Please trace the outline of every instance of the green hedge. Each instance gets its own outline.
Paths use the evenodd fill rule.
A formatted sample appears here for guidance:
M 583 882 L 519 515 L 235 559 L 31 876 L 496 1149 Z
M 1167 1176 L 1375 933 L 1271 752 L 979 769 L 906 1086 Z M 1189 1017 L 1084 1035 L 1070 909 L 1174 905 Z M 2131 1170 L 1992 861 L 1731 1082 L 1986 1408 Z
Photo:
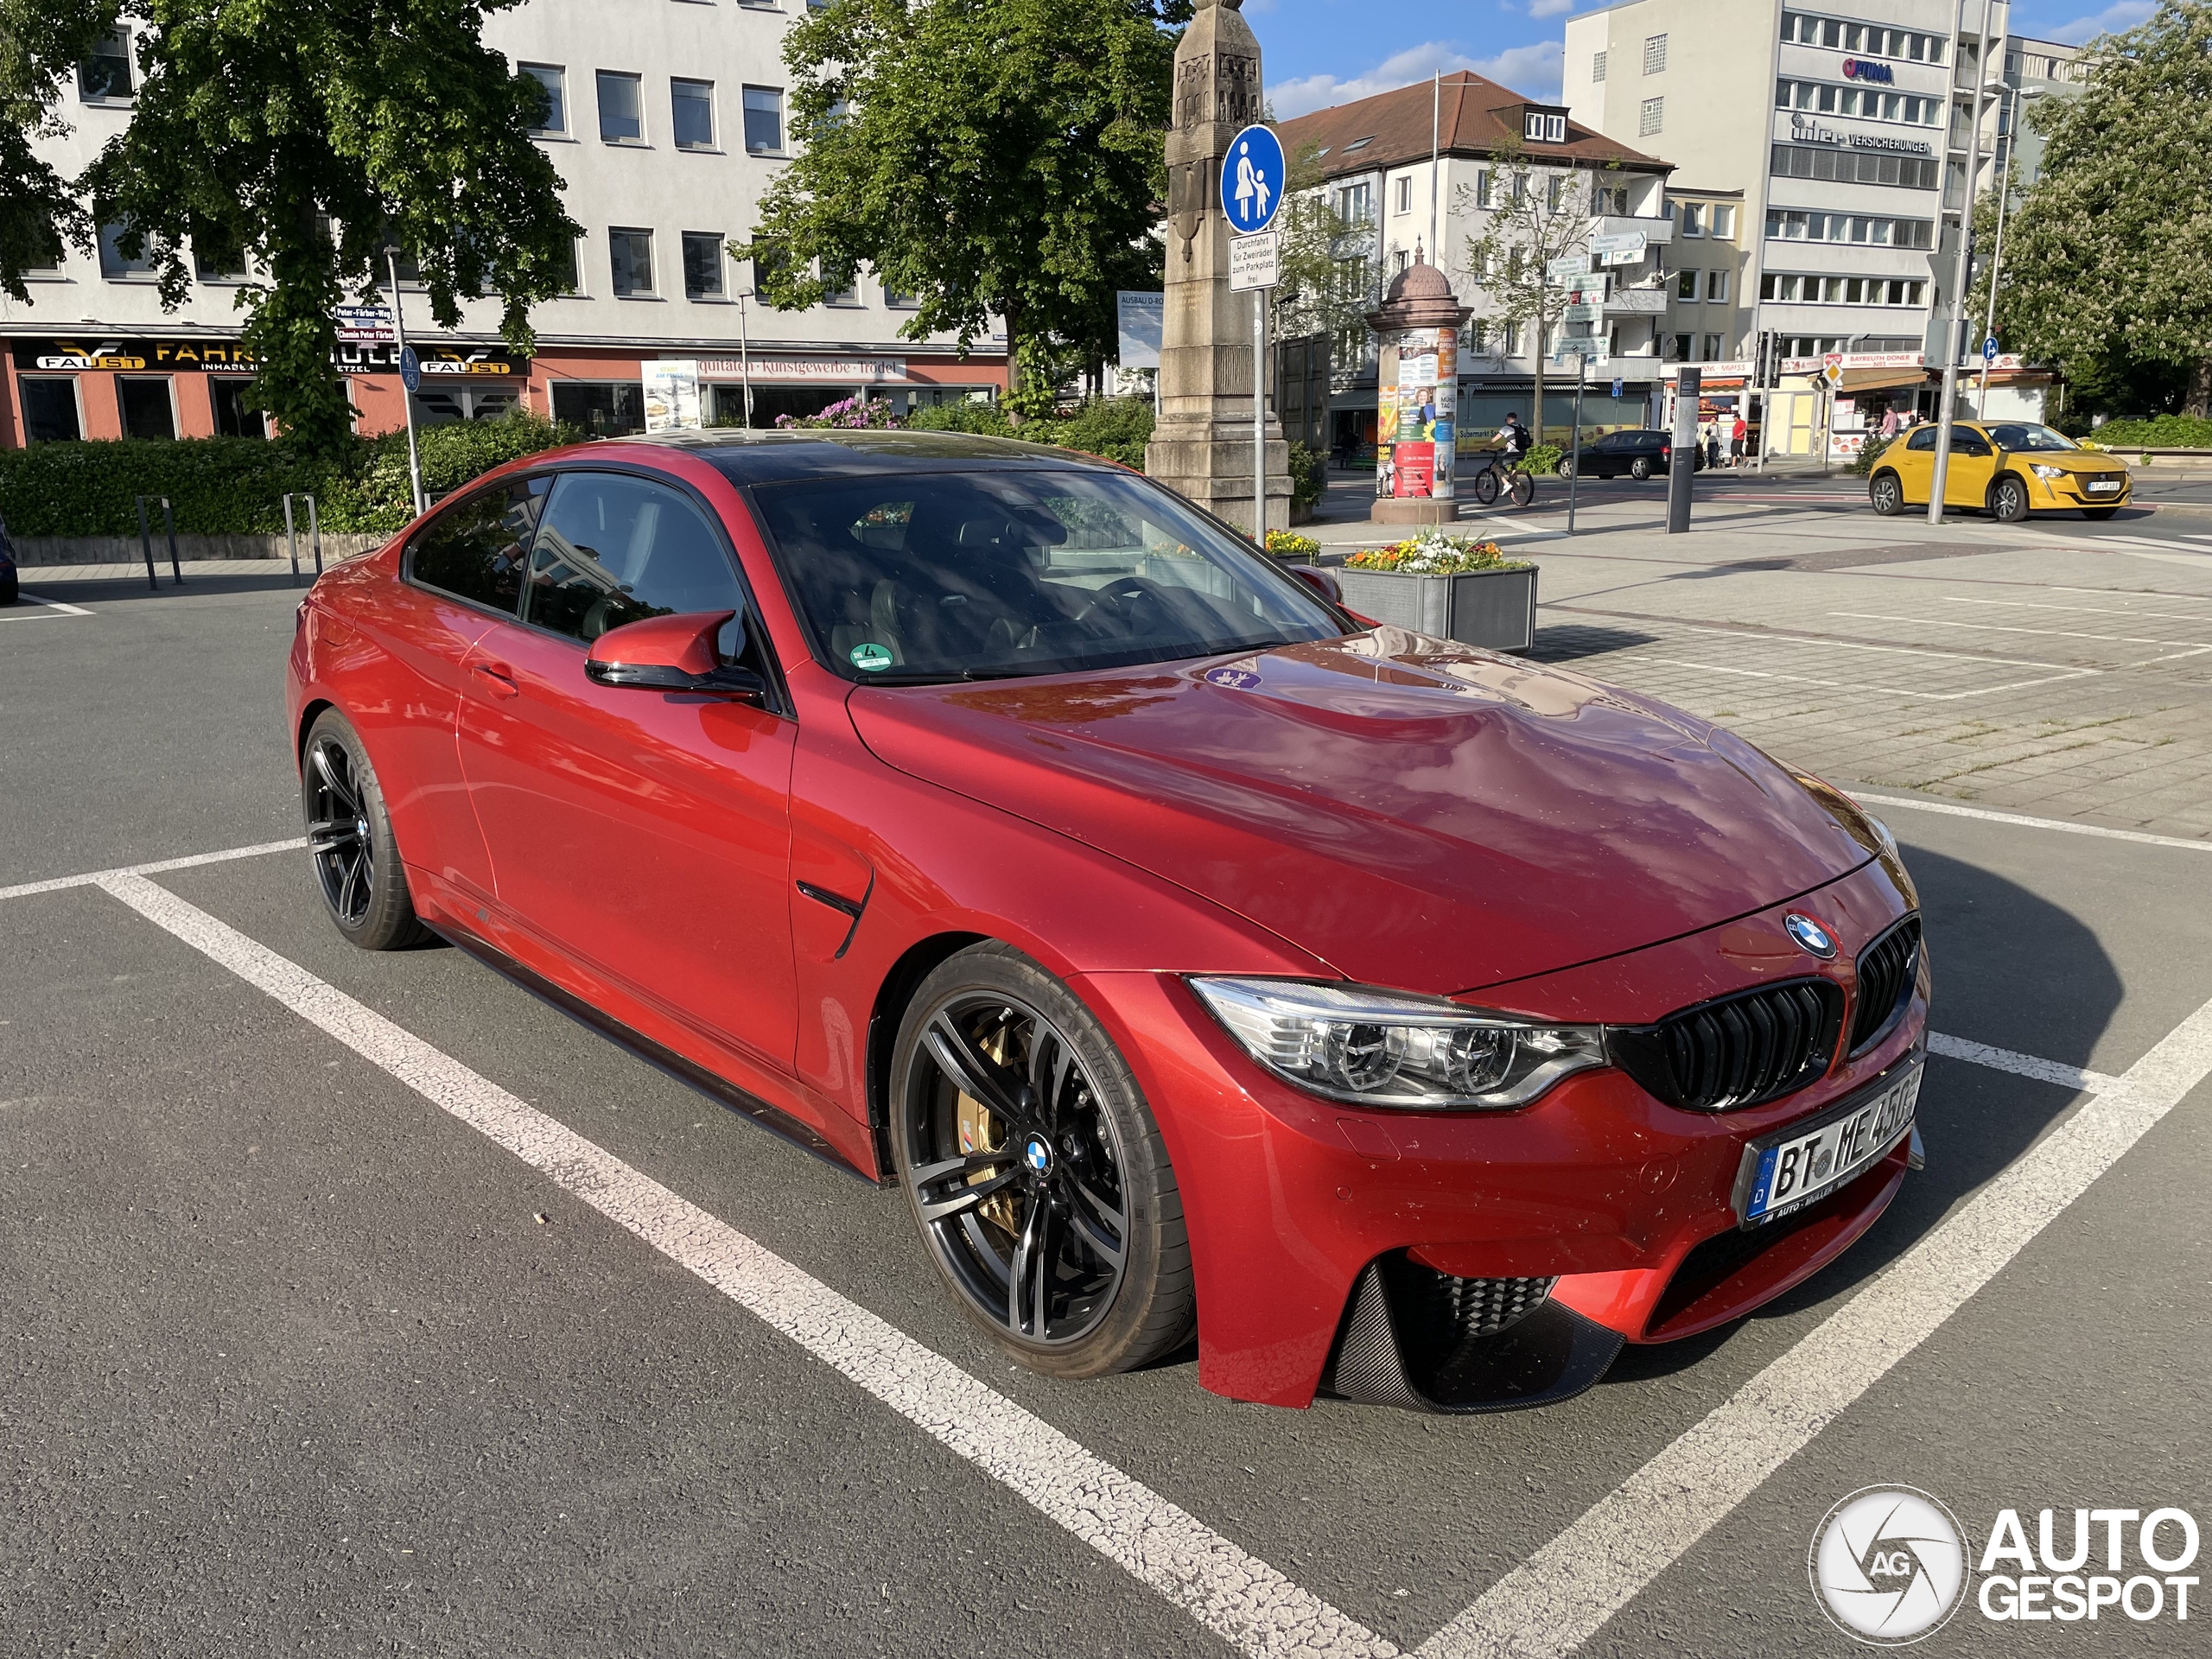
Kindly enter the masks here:
M 1088 399 L 1069 415 L 1033 417 L 1015 427 L 1000 404 L 967 399 L 918 410 L 904 423 L 912 429 L 957 431 L 1004 437 L 1066 448 L 1103 457 L 1141 470 L 1154 423 L 1150 401 L 1137 397 Z
M 2108 448 L 2142 447 L 2154 448 L 2212 448 L 2212 420 L 2178 415 L 2163 415 L 2153 418 L 2110 421 L 2085 435 L 2089 441 Z
M 181 534 L 281 533 L 284 493 L 314 493 L 322 528 L 338 532 L 388 532 L 403 527 L 410 516 L 404 431 L 359 442 L 336 460 L 308 456 L 289 442 L 248 439 L 129 440 L 38 444 L 0 454 L 0 513 L 12 534 L 23 537 L 137 535 L 137 496 L 168 497 Z M 579 439 L 579 431 L 518 411 L 497 421 L 449 423 L 424 429 L 419 435 L 424 486 L 433 495 L 455 489 L 504 461 Z M 153 526 L 159 530 L 158 507 L 149 499 Z

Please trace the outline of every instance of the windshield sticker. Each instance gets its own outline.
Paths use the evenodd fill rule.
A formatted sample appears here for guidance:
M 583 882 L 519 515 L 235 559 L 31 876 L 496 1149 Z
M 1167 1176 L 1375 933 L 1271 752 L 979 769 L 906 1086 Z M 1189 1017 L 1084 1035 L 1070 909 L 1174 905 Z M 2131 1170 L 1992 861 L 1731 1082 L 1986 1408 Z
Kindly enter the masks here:
M 1208 671 L 1204 677 L 1208 683 L 1229 689 L 1242 690 L 1255 690 L 1262 684 L 1262 677 L 1255 672 L 1229 667 L 1221 667 Z
M 866 672 L 880 672 L 893 667 L 893 660 L 891 652 L 880 644 L 865 643 L 851 648 L 849 658 L 855 667 Z

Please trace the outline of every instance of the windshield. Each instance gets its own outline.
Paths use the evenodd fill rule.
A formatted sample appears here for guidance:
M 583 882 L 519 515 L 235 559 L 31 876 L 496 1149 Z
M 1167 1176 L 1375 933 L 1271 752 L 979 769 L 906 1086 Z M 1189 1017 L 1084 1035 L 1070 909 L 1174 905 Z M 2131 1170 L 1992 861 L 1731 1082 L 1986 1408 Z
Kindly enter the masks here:
M 2045 426 L 2031 423 L 1991 423 L 1986 429 L 1991 437 L 1998 446 L 2008 451 L 2031 453 L 2075 449 L 2079 446 L 2065 435 Z
M 754 495 L 817 658 L 849 678 L 880 683 L 1006 677 L 1189 658 L 1342 636 L 1345 626 L 1315 594 L 1157 487 L 1135 477 L 1072 471 L 901 474 L 760 487 Z

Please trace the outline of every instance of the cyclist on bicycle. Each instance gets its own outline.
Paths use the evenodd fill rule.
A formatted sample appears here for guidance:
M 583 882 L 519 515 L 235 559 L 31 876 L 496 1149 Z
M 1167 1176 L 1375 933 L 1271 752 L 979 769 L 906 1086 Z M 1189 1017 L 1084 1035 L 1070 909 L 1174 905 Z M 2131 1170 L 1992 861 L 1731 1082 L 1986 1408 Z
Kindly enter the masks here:
M 1517 463 L 1529 448 L 1528 429 L 1521 425 L 1516 412 L 1509 412 L 1497 436 L 1503 448 L 1509 465 Z

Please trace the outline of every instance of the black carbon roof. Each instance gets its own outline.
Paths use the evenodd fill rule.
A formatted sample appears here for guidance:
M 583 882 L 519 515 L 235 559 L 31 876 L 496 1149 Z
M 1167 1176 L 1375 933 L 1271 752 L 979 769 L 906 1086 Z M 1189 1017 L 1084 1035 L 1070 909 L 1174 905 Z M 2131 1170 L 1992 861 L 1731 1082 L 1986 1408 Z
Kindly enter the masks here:
M 713 429 L 607 440 L 608 448 L 642 446 L 678 450 L 707 461 L 739 485 L 846 476 L 938 471 L 952 467 L 999 470 L 1084 469 L 1120 471 L 1115 464 L 1079 452 L 995 437 L 953 432 L 819 429 L 761 430 Z

